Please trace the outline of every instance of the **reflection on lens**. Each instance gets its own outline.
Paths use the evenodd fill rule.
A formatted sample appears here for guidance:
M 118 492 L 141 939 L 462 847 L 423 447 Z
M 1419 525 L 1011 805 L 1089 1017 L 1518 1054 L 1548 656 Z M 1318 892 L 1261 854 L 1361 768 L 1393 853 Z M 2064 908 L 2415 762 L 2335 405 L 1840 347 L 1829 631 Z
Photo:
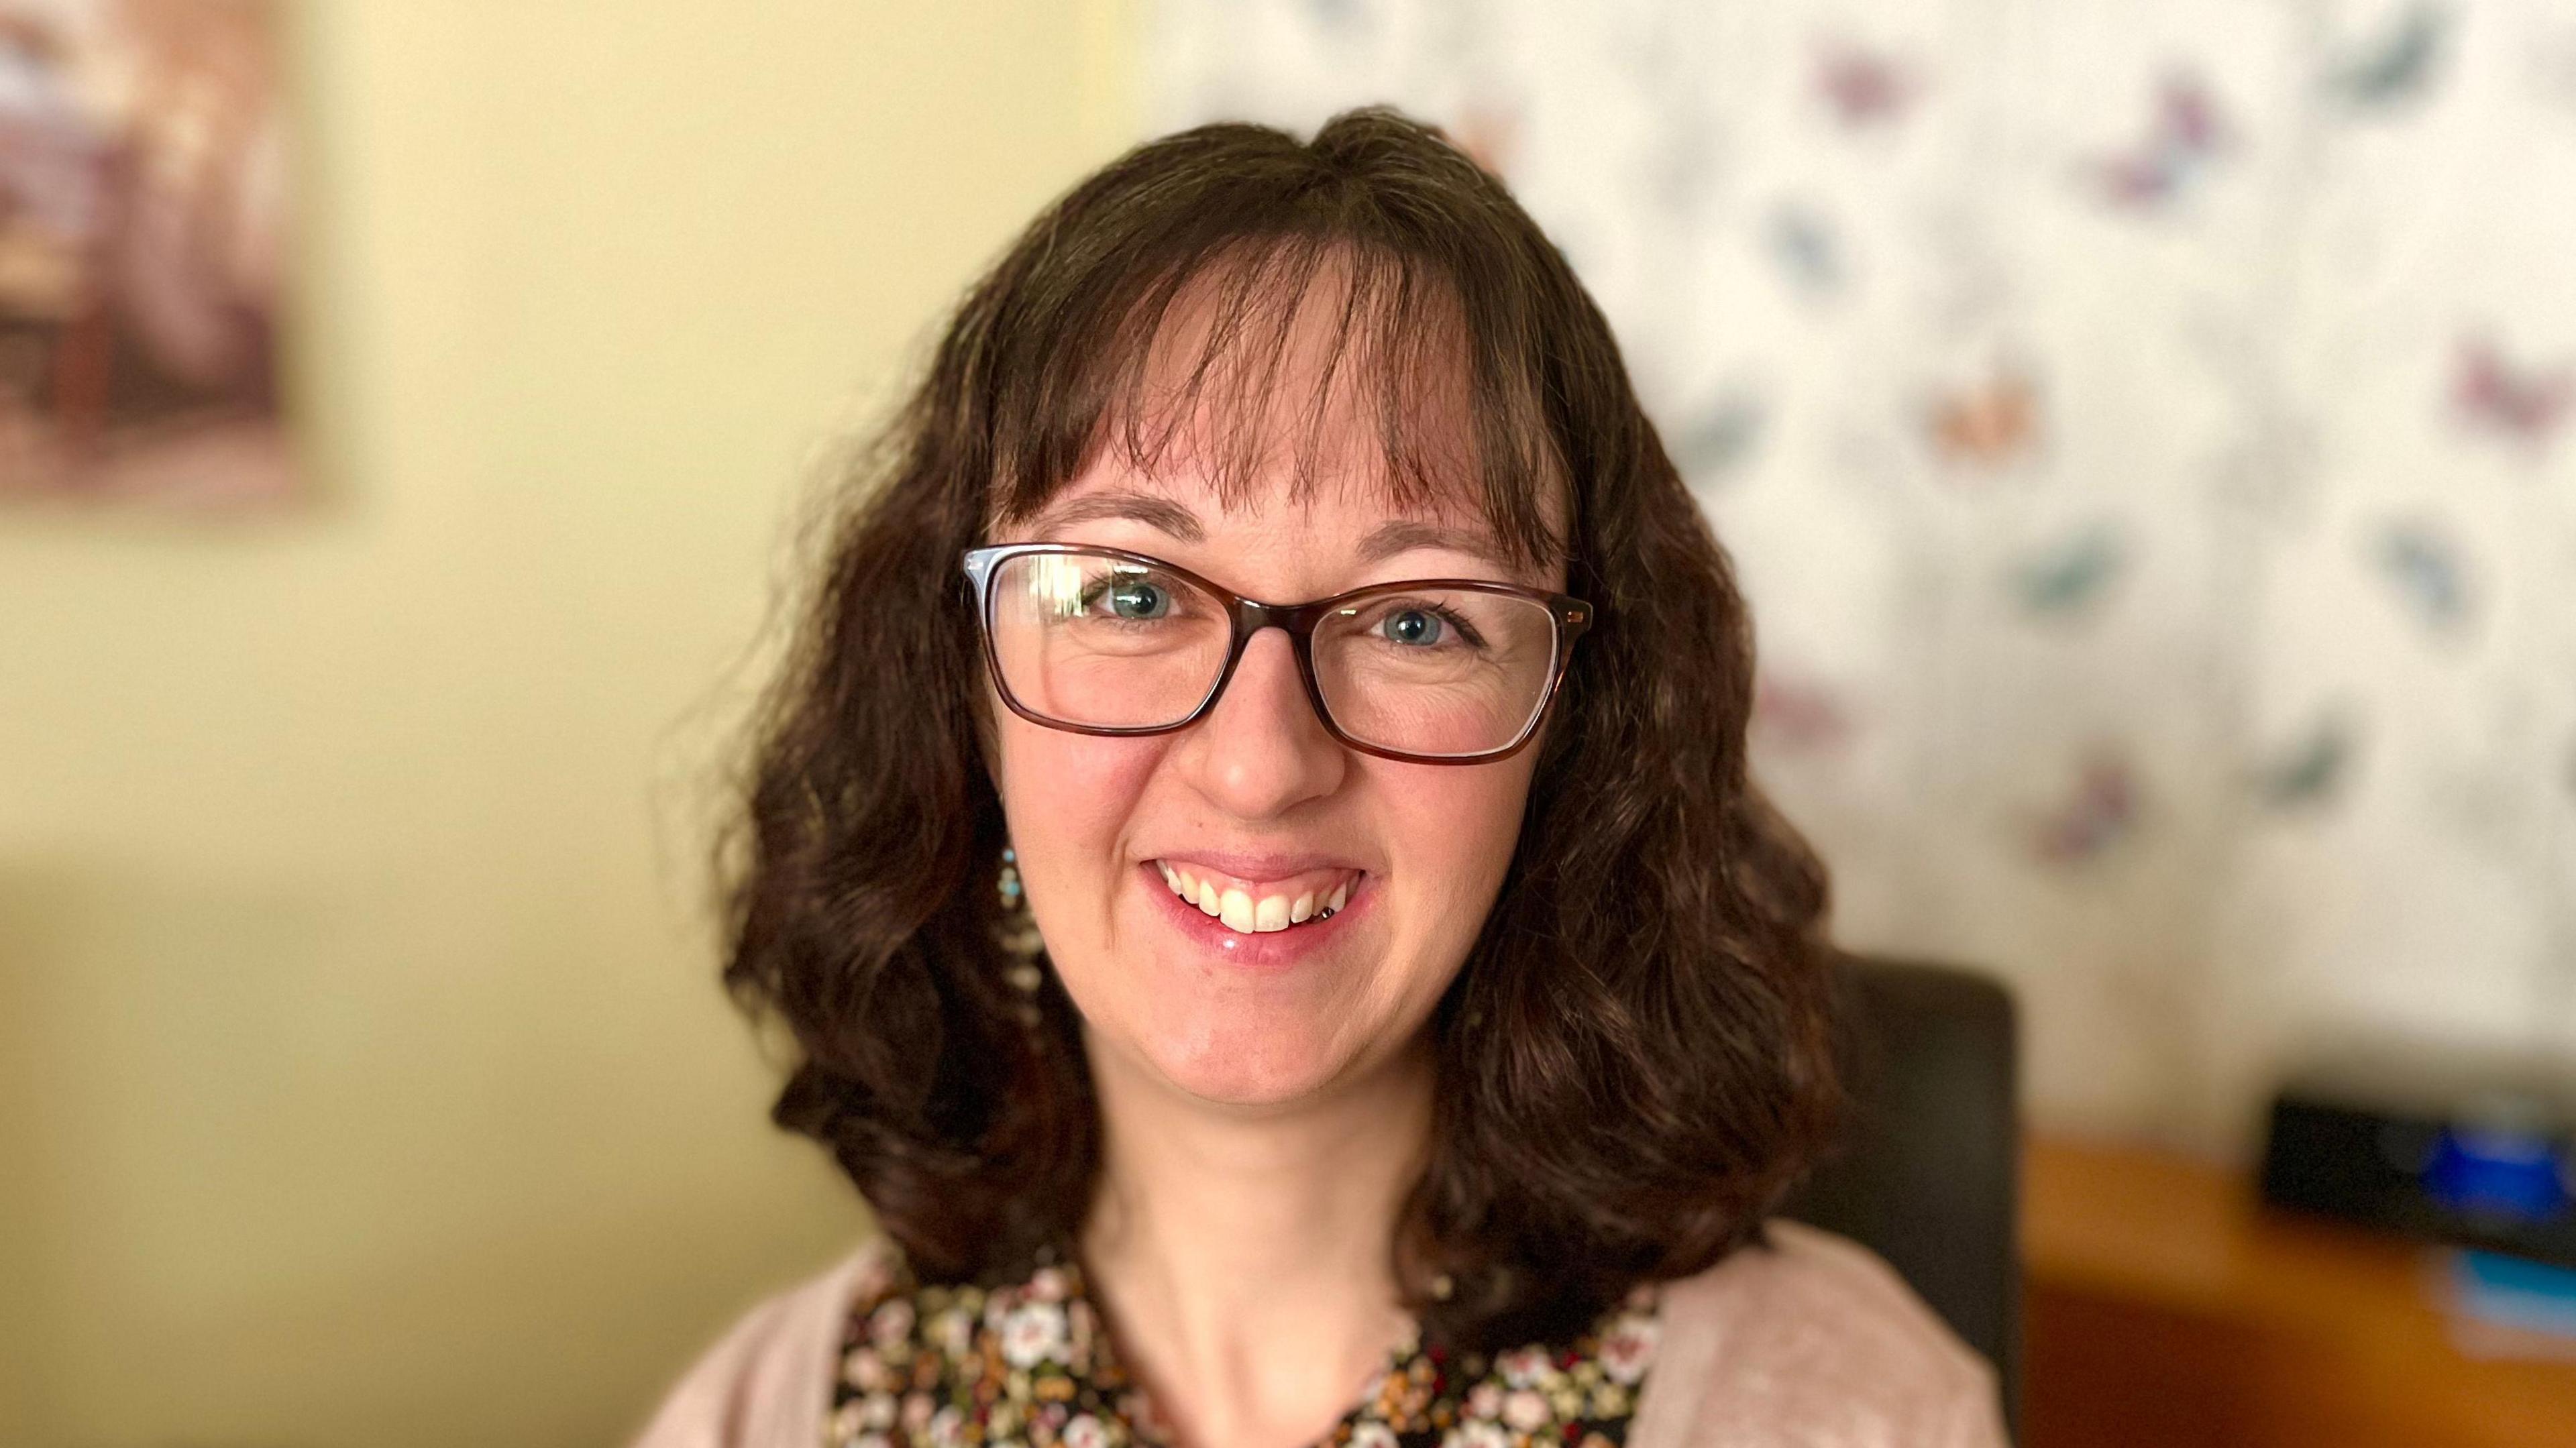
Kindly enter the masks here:
M 1022 707 L 1060 722 L 1100 728 L 1151 728 L 1186 718 L 1213 685 L 1224 663 L 1232 628 L 1221 603 L 1203 590 L 1156 569 L 1098 554 L 1022 554 L 1004 561 L 990 581 L 990 629 L 1005 684 Z

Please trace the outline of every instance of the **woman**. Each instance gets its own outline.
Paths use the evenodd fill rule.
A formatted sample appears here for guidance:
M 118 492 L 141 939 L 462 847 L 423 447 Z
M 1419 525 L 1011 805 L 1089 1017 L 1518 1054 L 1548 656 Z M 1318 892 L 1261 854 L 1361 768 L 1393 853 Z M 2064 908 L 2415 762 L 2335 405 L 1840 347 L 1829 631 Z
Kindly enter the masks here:
M 1821 867 L 1745 777 L 1751 637 L 1725 560 L 1638 405 L 1608 328 L 1559 255 L 1493 178 L 1427 128 L 1379 109 L 1338 116 L 1308 143 L 1253 125 L 1208 126 L 1138 148 L 1056 202 L 966 297 L 842 533 L 797 657 L 764 718 L 733 889 L 731 987 L 801 1049 L 775 1119 L 829 1146 L 890 1239 L 753 1312 L 691 1372 L 646 1443 L 1399 1444 L 2000 1443 L 1991 1375 L 1874 1258 L 1847 1242 L 1762 1218 L 1816 1150 L 1833 1114 Z

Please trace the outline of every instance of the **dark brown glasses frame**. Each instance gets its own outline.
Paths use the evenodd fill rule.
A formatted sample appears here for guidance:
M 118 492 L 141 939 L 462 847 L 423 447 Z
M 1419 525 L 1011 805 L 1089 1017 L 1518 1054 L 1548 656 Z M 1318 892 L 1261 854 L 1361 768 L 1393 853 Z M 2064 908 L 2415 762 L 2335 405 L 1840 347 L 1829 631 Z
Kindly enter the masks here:
M 1166 560 L 1121 549 L 1065 543 L 1018 543 L 971 548 L 962 558 L 971 585 L 987 668 L 1005 705 L 1022 718 L 1045 727 L 1101 737 L 1150 736 L 1178 731 L 1202 719 L 1222 694 L 1253 635 L 1274 626 L 1288 633 L 1301 681 L 1319 720 L 1338 743 L 1367 754 L 1398 761 L 1435 764 L 1488 763 L 1515 754 L 1535 736 L 1564 678 L 1574 641 L 1590 626 L 1592 605 L 1570 596 L 1485 580 L 1437 578 L 1393 581 L 1365 586 L 1323 599 L 1297 604 L 1269 604 L 1246 598 Z M 1143 726 L 1101 726 L 1072 723 L 1036 712 L 1017 700 L 1003 671 L 994 637 L 990 581 L 1004 563 L 1021 555 L 1096 555 L 1155 570 L 1204 590 L 1225 604 L 1233 628 L 1226 660 L 1206 694 L 1185 716 L 1166 724 Z M 1320 687 L 1311 652 L 1312 630 L 1334 611 L 1364 599 L 1430 588 L 1478 592 L 1524 598 L 1549 608 L 1554 644 L 1548 680 L 1538 703 L 1518 736 L 1504 746 L 1471 754 L 1419 754 L 1382 747 L 1351 736 L 1336 721 Z

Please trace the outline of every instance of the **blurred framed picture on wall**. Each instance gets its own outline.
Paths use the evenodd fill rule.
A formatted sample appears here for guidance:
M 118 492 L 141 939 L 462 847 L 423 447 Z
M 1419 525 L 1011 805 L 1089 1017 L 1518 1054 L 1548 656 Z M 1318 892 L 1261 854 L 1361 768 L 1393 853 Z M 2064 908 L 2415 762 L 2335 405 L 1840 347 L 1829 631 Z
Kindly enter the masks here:
M 0 0 L 0 500 L 114 498 L 222 505 L 285 498 L 296 486 L 279 407 L 278 316 L 288 219 L 289 136 L 279 88 L 279 6 L 263 0 Z

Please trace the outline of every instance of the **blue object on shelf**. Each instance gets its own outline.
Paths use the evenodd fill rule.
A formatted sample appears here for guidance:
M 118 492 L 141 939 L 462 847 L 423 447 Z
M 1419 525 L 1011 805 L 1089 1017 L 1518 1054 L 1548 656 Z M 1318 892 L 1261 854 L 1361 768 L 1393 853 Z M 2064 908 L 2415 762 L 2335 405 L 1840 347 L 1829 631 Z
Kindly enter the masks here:
M 2576 1336 L 2576 1270 L 2493 1252 L 2463 1250 L 2455 1254 L 2452 1273 L 2458 1309 L 2482 1319 L 2519 1328 Z
M 2571 1201 L 2555 1142 L 2540 1133 L 2454 1127 L 2442 1131 L 2423 1178 L 2427 1191 L 2441 1204 L 2461 1212 L 2531 1222 L 2547 1221 L 2570 1207 Z

